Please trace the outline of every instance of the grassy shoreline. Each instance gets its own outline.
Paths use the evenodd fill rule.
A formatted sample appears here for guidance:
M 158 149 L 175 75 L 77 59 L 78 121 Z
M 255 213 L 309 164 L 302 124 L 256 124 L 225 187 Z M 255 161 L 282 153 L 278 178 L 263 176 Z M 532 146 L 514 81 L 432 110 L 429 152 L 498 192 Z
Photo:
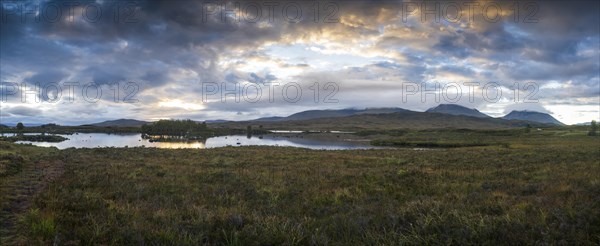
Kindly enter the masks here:
M 34 196 L 30 207 L 18 214 L 17 229 L 10 235 L 2 235 L 3 244 L 123 244 L 232 245 L 319 244 L 343 245 L 366 244 L 501 244 L 598 244 L 600 232 L 600 139 L 567 132 L 554 132 L 529 136 L 502 136 L 511 146 L 487 146 L 417 151 L 409 149 L 327 151 L 273 147 L 235 147 L 200 150 L 174 150 L 147 148 L 54 149 L 2 143 L 2 156 L 9 153 L 26 156 L 22 167 L 27 171 L 27 165 L 59 162 L 64 165 L 64 174 L 51 180 L 45 188 Z M 8 186 L 5 180 L 18 179 L 20 174 L 15 174 L 2 181 L 4 192 Z M 412 140 L 421 133 L 402 135 Z
M 0 136 L 0 141 L 4 141 L 13 142 L 19 141 L 40 142 L 61 142 L 69 139 L 58 135 L 48 135 L 44 134 L 36 135 L 24 135 L 20 134 L 22 135 L 10 136 Z

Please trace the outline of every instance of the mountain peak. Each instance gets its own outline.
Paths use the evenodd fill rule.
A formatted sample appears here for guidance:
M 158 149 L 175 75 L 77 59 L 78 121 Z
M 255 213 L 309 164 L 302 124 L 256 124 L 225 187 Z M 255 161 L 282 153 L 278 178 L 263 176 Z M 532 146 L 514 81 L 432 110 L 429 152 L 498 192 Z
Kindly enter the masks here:
M 143 125 L 148 123 L 148 122 L 136 120 L 134 119 L 120 119 L 116 120 L 111 120 L 98 123 L 91 124 L 91 125 L 101 127 L 139 127 Z
M 489 118 L 491 117 L 487 115 L 482 113 L 476 109 L 472 108 L 468 108 L 460 105 L 454 104 L 441 104 L 437 106 L 426 110 L 426 112 L 431 113 L 438 113 L 454 115 L 459 115 L 475 117 L 482 118 Z
M 553 117 L 549 114 L 535 111 L 525 110 L 513 110 L 508 114 L 501 118 L 511 120 L 520 120 L 529 121 L 547 124 L 561 125 L 565 125 L 564 124 Z

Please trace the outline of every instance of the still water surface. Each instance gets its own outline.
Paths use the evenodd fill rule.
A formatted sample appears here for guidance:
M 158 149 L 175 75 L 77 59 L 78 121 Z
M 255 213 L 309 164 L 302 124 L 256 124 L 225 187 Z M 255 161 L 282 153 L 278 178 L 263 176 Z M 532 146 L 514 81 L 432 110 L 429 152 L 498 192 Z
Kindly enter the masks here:
M 69 139 L 65 141 L 56 143 L 46 142 L 37 142 L 19 141 L 16 143 L 30 144 L 47 147 L 53 146 L 62 149 L 74 147 L 75 148 L 117 147 L 138 147 L 143 146 L 147 147 L 168 148 L 196 148 L 200 149 L 230 146 L 285 146 L 306 148 L 313 149 L 339 150 L 350 149 L 367 149 L 376 147 L 369 145 L 369 141 L 358 141 L 345 139 L 343 136 L 333 136 L 329 138 L 311 138 L 302 134 L 292 135 L 285 135 L 273 134 L 265 135 L 260 138 L 257 136 L 248 137 L 244 135 L 238 135 L 222 136 L 209 138 L 205 141 L 183 142 L 151 142 L 147 139 L 142 139 L 141 134 L 117 134 L 95 133 L 80 133 L 71 135 L 59 135 Z

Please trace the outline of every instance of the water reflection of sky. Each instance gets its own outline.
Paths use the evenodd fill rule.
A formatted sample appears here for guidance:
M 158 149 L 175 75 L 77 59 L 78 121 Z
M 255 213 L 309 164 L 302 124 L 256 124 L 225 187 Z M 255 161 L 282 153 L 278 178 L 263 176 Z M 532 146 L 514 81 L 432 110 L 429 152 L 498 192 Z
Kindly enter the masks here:
M 307 137 L 303 135 L 266 135 L 261 138 L 257 136 L 253 136 L 249 138 L 245 135 L 241 135 L 223 136 L 210 138 L 203 142 L 199 141 L 187 142 L 150 142 L 149 140 L 141 138 L 141 134 L 128 134 L 124 135 L 120 134 L 90 133 L 81 133 L 70 135 L 59 135 L 69 139 L 60 143 L 20 141 L 16 143 L 30 143 L 39 146 L 49 147 L 52 146 L 62 149 L 74 147 L 79 148 L 114 147 L 135 147 L 139 146 L 163 148 L 195 148 L 199 149 L 223 147 L 228 146 L 282 146 L 297 147 L 315 149 L 341 150 L 346 149 L 358 149 L 373 148 L 366 142 L 349 141 L 337 138 L 327 139 L 318 139 Z

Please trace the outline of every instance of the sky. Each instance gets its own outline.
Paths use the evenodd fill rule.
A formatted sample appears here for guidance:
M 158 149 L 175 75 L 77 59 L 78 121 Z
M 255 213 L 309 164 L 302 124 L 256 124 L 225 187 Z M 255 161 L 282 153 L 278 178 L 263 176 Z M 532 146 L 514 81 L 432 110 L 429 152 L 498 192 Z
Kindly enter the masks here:
M 514 110 L 528 110 L 548 113 L 564 123 L 573 124 L 600 119 L 600 7 L 598 1 L 533 1 L 516 3 L 505 1 L 284 1 L 110 1 L 106 0 L 46 1 L 2 1 L 0 33 L 0 124 L 23 122 L 31 124 L 56 123 L 65 125 L 90 123 L 113 119 L 126 118 L 151 121 L 172 118 L 200 120 L 243 120 L 274 116 L 284 116 L 304 110 L 382 107 L 398 107 L 422 112 L 441 103 L 454 103 L 475 109 L 498 118 Z

